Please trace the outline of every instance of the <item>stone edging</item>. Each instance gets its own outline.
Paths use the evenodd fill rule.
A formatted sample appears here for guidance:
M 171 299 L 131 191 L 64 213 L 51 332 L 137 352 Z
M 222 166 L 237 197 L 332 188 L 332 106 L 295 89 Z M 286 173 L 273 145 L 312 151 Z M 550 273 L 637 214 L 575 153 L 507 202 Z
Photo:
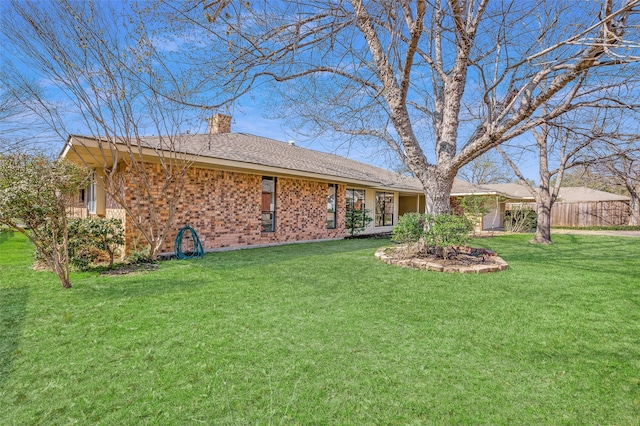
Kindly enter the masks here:
M 490 256 L 492 263 L 488 264 L 480 264 L 468 266 L 442 265 L 436 262 L 430 260 L 417 258 L 409 259 L 395 259 L 384 252 L 391 247 L 381 247 L 375 253 L 375 257 L 380 260 L 391 265 L 441 272 L 450 273 L 458 272 L 461 273 L 485 273 L 496 272 L 508 269 L 508 265 L 506 261 L 494 254 Z

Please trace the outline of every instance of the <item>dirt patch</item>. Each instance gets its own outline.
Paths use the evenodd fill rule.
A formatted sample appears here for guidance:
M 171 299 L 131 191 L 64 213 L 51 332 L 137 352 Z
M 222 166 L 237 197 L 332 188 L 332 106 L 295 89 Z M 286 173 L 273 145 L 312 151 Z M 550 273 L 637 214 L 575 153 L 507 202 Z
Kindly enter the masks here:
M 113 276 L 126 275 L 141 272 L 149 271 L 153 271 L 158 269 L 159 265 L 154 263 L 141 263 L 143 264 L 128 265 L 105 270 L 100 273 L 100 275 L 108 275 Z
M 486 249 L 469 247 L 458 247 L 456 254 L 445 259 L 439 258 L 434 255 L 421 255 L 412 251 L 407 245 L 399 245 L 392 247 L 384 247 L 377 250 L 375 256 L 380 260 L 392 265 L 449 273 L 457 272 L 462 273 L 483 273 L 496 272 L 508 269 L 508 264 L 494 252 Z

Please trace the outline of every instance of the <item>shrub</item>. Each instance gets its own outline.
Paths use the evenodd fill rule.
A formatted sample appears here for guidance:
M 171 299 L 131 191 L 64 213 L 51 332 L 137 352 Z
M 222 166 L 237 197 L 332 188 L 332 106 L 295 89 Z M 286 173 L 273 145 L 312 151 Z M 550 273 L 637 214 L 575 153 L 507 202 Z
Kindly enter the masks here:
M 71 264 L 75 269 L 80 270 L 85 270 L 89 269 L 92 264 L 103 255 L 101 251 L 94 247 L 89 245 L 84 245 L 77 248 L 70 257 Z
M 394 242 L 402 244 L 411 244 L 416 243 L 421 240 L 424 236 L 427 217 L 425 214 L 415 213 L 406 213 L 400 217 L 396 226 L 394 227 L 391 238 Z
M 124 231 L 121 219 L 111 218 L 107 219 L 103 218 L 92 218 L 90 219 L 85 219 L 85 228 L 91 240 L 92 245 L 96 248 L 107 253 L 110 261 L 109 267 L 113 266 L 115 256 L 119 251 L 119 247 L 125 244 Z
M 469 234 L 473 228 L 472 224 L 466 217 L 449 214 L 440 214 L 438 215 L 430 215 L 427 217 L 428 221 L 428 228 L 425 233 L 425 242 L 428 247 L 436 248 L 436 255 L 446 258 L 452 247 L 465 245 L 469 239 Z
M 512 232 L 525 232 L 536 228 L 537 224 L 537 215 L 535 211 L 530 209 L 517 208 L 515 209 L 505 211 L 504 226 L 505 231 Z
M 122 220 L 113 218 L 86 218 L 84 219 L 71 219 L 69 222 L 69 249 L 71 262 L 76 268 L 85 269 L 98 258 L 102 256 L 108 256 L 109 260 L 109 268 L 113 266 L 115 256 L 119 250 L 119 246 L 124 245 L 124 231 L 122 227 Z
M 128 254 L 127 258 L 127 262 L 131 264 L 147 263 L 152 261 L 150 254 L 150 248 L 147 246 L 140 249 L 135 249 Z
M 405 244 L 412 246 L 419 244 L 418 251 L 426 251 L 441 257 L 446 257 L 451 250 L 451 247 L 464 245 L 468 242 L 469 234 L 473 228 L 472 223 L 464 217 L 450 214 L 430 215 L 415 213 L 408 213 L 400 217 L 400 218 L 392 234 L 392 240 L 395 242 Z

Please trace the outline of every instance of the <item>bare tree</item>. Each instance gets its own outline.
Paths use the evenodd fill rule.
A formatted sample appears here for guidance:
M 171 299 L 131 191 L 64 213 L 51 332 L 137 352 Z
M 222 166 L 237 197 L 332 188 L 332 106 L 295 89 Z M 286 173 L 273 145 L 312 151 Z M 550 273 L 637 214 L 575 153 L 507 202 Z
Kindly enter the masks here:
M 630 211 L 629 226 L 640 226 L 640 136 L 637 132 L 630 135 L 621 135 L 617 138 L 592 148 L 587 154 L 584 160 L 586 170 L 608 182 L 623 187 L 630 198 Z
M 529 242 L 543 244 L 551 244 L 551 210 L 558 197 L 565 173 L 575 167 L 580 167 L 592 161 L 600 161 L 593 156 L 586 160 L 583 154 L 587 151 L 593 152 L 599 146 L 611 144 L 607 141 L 619 135 L 621 113 L 615 110 L 608 110 L 604 104 L 600 104 L 600 108 L 596 109 L 591 118 L 591 126 L 583 127 L 589 123 L 587 117 L 574 112 L 532 130 L 535 148 L 538 158 L 539 184 L 535 189 L 534 184 L 526 179 L 514 158 L 512 150 L 510 154 L 506 152 L 507 146 L 496 148 L 507 164 L 509 164 L 520 181 L 529 191 L 536 201 L 537 224 L 535 237 Z M 529 149 L 525 146 L 516 149 Z
M 93 3 L 68 0 L 33 2 L 11 0 L 2 17 L 2 36 L 16 63 L 4 62 L 4 83 L 10 85 L 11 93 L 30 95 L 12 98 L 38 117 L 64 139 L 79 131 L 89 138 L 74 137 L 75 149 L 91 152 L 92 156 L 83 155 L 87 165 L 96 170 L 96 178 L 109 196 L 120 206 L 148 244 L 151 258 L 156 256 L 172 226 L 174 214 L 181 196 L 183 179 L 192 162 L 186 155 L 180 134 L 186 119 L 185 110 L 190 90 L 178 67 L 170 67 L 154 43 L 154 29 L 149 27 L 146 11 L 135 9 L 135 4 L 105 2 Z M 144 136 L 149 134 L 158 135 L 151 144 Z M 40 86 L 47 84 L 50 96 L 46 96 Z M 27 77 L 35 74 L 39 76 L 39 81 L 34 82 Z M 153 151 L 153 160 L 144 154 Z
M 480 185 L 487 184 L 495 184 L 508 183 L 513 180 L 513 174 L 509 173 L 510 167 L 500 158 L 496 158 L 490 151 L 471 161 L 461 168 L 458 173 L 459 178 L 472 183 Z
M 591 167 L 586 164 L 582 165 L 579 165 L 566 172 L 564 174 L 561 186 L 566 187 L 573 187 L 582 186 L 596 190 L 608 192 L 620 195 L 628 195 L 626 189 L 608 175 L 602 175 Z M 555 180 L 552 179 L 551 185 L 555 184 Z
M 0 89 L 0 154 L 4 154 L 12 151 L 15 147 L 15 145 L 19 145 L 24 142 L 23 137 L 16 137 L 14 133 L 18 133 L 25 128 L 19 125 L 12 125 L 11 121 L 21 115 L 22 111 L 20 103 L 4 89 Z
M 21 93 L 21 88 L 9 84 L 10 78 L 0 69 L 0 154 L 6 154 L 19 151 L 24 152 L 40 152 L 45 150 L 47 144 L 56 136 L 26 105 L 31 97 L 30 93 Z
M 629 153 L 621 155 L 618 161 L 604 162 L 605 166 L 607 167 L 611 174 L 615 175 L 625 186 L 630 195 L 630 213 L 629 226 L 640 226 L 640 157 L 636 152 L 634 156 Z
M 580 1 L 518 1 L 458 0 L 365 2 L 358 0 L 335 2 L 272 2 L 256 3 L 228 0 L 183 3 L 166 0 L 165 4 L 199 35 L 200 47 L 206 38 L 228 46 L 209 61 L 200 59 L 211 81 L 224 81 L 230 103 L 249 93 L 270 98 L 282 115 L 318 134 L 328 133 L 385 142 L 422 183 L 425 193 L 427 213 L 448 212 L 451 187 L 459 169 L 485 152 L 579 106 L 577 96 L 587 103 L 585 90 L 597 91 L 597 87 L 582 88 L 589 76 L 594 83 L 602 71 L 638 61 L 638 27 L 633 21 L 640 0 L 607 0 L 599 4 Z M 555 105 L 544 112 L 540 108 L 551 101 Z M 432 142 L 434 151 L 427 154 L 426 147 Z

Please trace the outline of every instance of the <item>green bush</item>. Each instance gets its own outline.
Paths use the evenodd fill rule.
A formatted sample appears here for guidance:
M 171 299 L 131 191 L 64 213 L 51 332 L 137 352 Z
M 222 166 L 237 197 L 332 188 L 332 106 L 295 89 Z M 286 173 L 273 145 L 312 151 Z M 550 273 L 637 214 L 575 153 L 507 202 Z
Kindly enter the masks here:
M 70 258 L 71 265 L 77 270 L 88 270 L 95 261 L 101 257 L 102 252 L 95 247 L 88 245 L 83 245 L 75 249 Z
M 427 215 L 418 213 L 406 213 L 400 217 L 396 226 L 394 227 L 391 238 L 394 242 L 402 244 L 411 244 L 416 243 L 424 237 L 425 227 L 427 219 Z
M 412 245 L 419 243 L 423 246 L 419 250 L 423 250 L 441 257 L 446 257 L 451 250 L 451 247 L 465 245 L 469 239 L 469 234 L 473 228 L 472 223 L 463 216 L 449 214 L 431 215 L 416 213 L 408 213 L 400 217 L 400 218 L 392 234 L 392 240 L 397 243 Z
M 537 224 L 537 213 L 533 210 L 529 209 L 517 208 L 515 209 L 505 211 L 504 222 L 504 229 L 508 232 L 525 232 L 536 228 Z
M 119 252 L 121 246 L 125 244 L 124 230 L 120 219 L 112 218 L 107 219 L 101 218 L 95 218 L 86 222 L 87 229 L 95 247 L 107 253 L 110 259 L 110 267 L 113 267 L 114 258 Z
M 124 244 L 124 232 L 121 219 L 111 218 L 90 218 L 80 219 L 76 218 L 69 221 L 69 249 L 71 262 L 77 269 L 85 269 L 98 258 L 104 255 L 108 256 L 109 260 L 109 267 L 113 266 L 115 256 L 119 251 L 119 247 Z
M 131 264 L 135 264 L 146 263 L 153 261 L 150 256 L 150 250 L 148 246 L 142 248 L 131 251 L 127 257 L 127 262 Z
M 93 246 L 89 237 L 84 230 L 83 222 L 86 219 L 70 218 L 67 222 L 67 249 L 69 264 L 74 270 L 87 270 L 90 266 L 100 255 L 100 251 Z M 37 267 L 51 269 L 46 260 L 48 254 L 43 251 L 47 248 L 36 247 L 34 251 L 34 261 Z M 57 239 L 62 241 L 63 237 L 63 230 L 58 230 Z
M 427 246 L 435 248 L 437 256 L 446 257 L 452 246 L 462 246 L 468 243 L 469 235 L 473 228 L 473 223 L 464 217 L 450 214 L 441 214 L 439 215 L 428 215 L 429 226 L 425 234 L 425 241 Z

